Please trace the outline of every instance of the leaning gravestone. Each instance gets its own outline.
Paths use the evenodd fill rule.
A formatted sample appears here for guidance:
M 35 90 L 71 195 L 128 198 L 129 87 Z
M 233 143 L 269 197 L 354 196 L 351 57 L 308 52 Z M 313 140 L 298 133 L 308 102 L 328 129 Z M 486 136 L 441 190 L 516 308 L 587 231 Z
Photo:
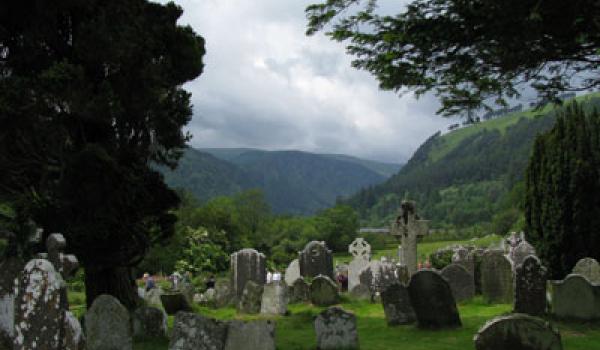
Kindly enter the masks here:
M 513 263 L 513 267 L 515 268 L 522 264 L 527 257 L 531 255 L 535 256 L 536 254 L 535 248 L 529 243 L 525 240 L 523 240 L 513 249 L 512 249 L 510 257 Z
M 327 306 L 335 304 L 338 302 L 339 295 L 338 294 L 337 285 L 327 276 L 320 275 L 315 277 L 310 286 L 310 293 L 311 301 L 314 305 L 321 306 Z
M 430 328 L 434 329 L 441 328 L 461 327 L 461 323 L 457 308 L 449 284 L 437 271 L 428 269 L 422 269 L 412 276 L 408 288 L 411 304 L 415 312 L 419 328 Z
M 299 263 L 298 259 L 294 259 L 287 267 L 285 272 L 284 279 L 287 285 L 290 286 L 299 278 L 301 277 L 300 274 L 300 270 Z
M 417 319 L 411 304 L 408 289 L 403 285 L 397 283 L 389 286 L 381 293 L 381 299 L 387 323 L 389 326 L 411 324 Z
M 478 332 L 474 338 L 475 346 L 476 350 L 563 350 L 560 334 L 542 319 L 523 314 L 513 314 L 508 316 L 499 316 L 487 322 Z
M 371 255 L 371 247 L 368 242 L 361 238 L 356 238 L 349 246 L 349 251 L 353 258 L 349 265 L 348 270 L 348 290 L 351 291 L 356 285 L 360 284 L 360 273 L 369 263 Z
M 224 350 L 228 327 L 226 323 L 196 314 L 187 312 L 179 312 L 175 317 L 173 328 L 168 349 L 171 350 Z
M 512 264 L 504 255 L 502 251 L 496 250 L 488 250 L 483 255 L 481 265 L 481 281 L 482 293 L 487 303 L 512 303 L 513 299 L 513 279 Z
M 244 350 L 248 349 L 257 350 L 276 350 L 275 337 L 275 322 L 268 320 L 243 321 L 235 320 L 229 322 L 227 335 L 227 339 L 225 345 L 225 350 Z
M 515 287 L 514 312 L 527 314 L 535 316 L 540 316 L 546 313 L 546 273 L 539 260 L 536 256 L 529 255 L 521 264 L 516 267 L 515 276 Z
M 165 310 L 168 315 L 174 315 L 180 311 L 185 311 L 189 312 L 192 311 L 192 307 L 187 297 L 181 292 L 171 292 L 160 295 L 161 302 Z
M 258 284 L 253 281 L 248 281 L 239 300 L 237 304 L 237 308 L 238 312 L 242 313 L 251 314 L 256 314 L 260 312 L 261 308 L 261 303 L 263 291 L 263 285 Z
M 264 285 L 266 281 L 266 259 L 264 254 L 260 253 L 254 249 L 250 249 L 246 248 L 232 254 L 230 262 L 231 268 L 231 285 L 234 297 L 239 298 L 241 297 L 247 282 L 252 281 L 259 285 Z
M 167 314 L 162 310 L 158 308 L 149 306 L 141 306 L 132 313 L 133 335 L 135 338 L 156 337 L 167 337 Z
M 359 348 L 358 335 L 356 324 L 356 318 L 354 314 L 345 311 L 339 307 L 332 307 L 318 314 L 315 320 L 314 324 L 317 341 L 317 349 L 322 350 L 334 350 L 341 349 L 350 350 Z
M 600 320 L 600 285 L 592 285 L 587 278 L 581 275 L 574 274 L 570 274 L 562 281 L 551 281 L 552 287 L 552 312 L 557 318 L 566 319 L 572 319 L 584 321 L 596 320 Z
M 104 294 L 97 297 L 93 302 L 91 308 L 85 313 L 85 326 L 87 339 L 86 350 L 104 350 L 108 349 L 115 350 L 131 350 L 133 347 L 132 330 L 129 312 L 117 299 L 112 296 Z
M 299 254 L 299 259 L 300 275 L 305 278 L 311 278 L 320 275 L 328 276 L 333 279 L 333 257 L 331 252 L 323 241 L 310 241 Z
M 310 301 L 310 286 L 306 283 L 304 279 L 300 277 L 294 281 L 290 288 L 290 303 L 305 302 Z
M 452 291 L 453 296 L 457 302 L 468 300 L 474 297 L 475 289 L 473 276 L 461 265 L 454 263 L 442 268 L 441 274 L 448 282 Z
M 280 281 L 271 283 L 265 285 L 263 290 L 260 314 L 280 315 L 285 315 L 287 312 L 288 296 L 287 291 L 287 287 L 284 282 Z
M 578 261 L 572 271 L 573 274 L 579 274 L 584 276 L 593 284 L 600 284 L 600 265 L 595 259 L 591 258 L 583 258 Z

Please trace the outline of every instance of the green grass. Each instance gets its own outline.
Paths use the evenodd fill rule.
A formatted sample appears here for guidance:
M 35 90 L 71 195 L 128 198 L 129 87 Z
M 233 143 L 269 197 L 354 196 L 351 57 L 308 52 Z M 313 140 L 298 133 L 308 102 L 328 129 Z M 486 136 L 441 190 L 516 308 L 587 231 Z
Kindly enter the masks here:
M 414 325 L 390 327 L 386 324 L 382 305 L 360 301 L 353 301 L 345 299 L 342 306 L 356 315 L 361 350 L 378 350 L 402 348 L 408 350 L 456 350 L 473 349 L 473 336 L 486 321 L 496 316 L 508 313 L 512 307 L 506 304 L 486 305 L 480 297 L 458 306 L 462 324 L 462 328 L 436 331 L 418 329 Z M 196 311 L 206 316 L 223 320 L 238 319 L 246 320 L 263 319 L 274 319 L 276 323 L 276 340 L 277 348 L 283 350 L 307 350 L 316 348 L 316 338 L 313 327 L 313 319 L 325 308 L 302 304 L 289 305 L 290 315 L 279 317 L 266 317 L 258 315 L 238 315 L 234 308 L 213 309 L 201 307 Z M 565 350 L 586 350 L 600 348 L 600 324 L 553 322 L 551 323 L 560 330 Z M 167 339 L 137 340 L 134 350 L 167 350 Z

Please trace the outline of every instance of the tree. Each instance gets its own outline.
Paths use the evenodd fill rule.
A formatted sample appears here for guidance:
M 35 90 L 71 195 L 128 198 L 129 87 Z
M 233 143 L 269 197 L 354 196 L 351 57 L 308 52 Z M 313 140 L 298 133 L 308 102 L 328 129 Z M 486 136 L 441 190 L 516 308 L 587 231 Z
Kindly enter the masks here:
M 329 248 L 337 252 L 346 252 L 348 246 L 356 237 L 359 227 L 358 214 L 349 205 L 339 205 L 324 210 L 315 215 L 315 228 L 322 238 L 321 239 L 326 241 Z
M 538 254 L 547 266 L 553 278 L 560 279 L 570 272 L 580 258 L 589 257 L 600 259 L 600 235 L 596 232 L 600 226 L 600 200 L 597 195 L 600 189 L 600 117 L 596 111 L 586 115 L 581 106 L 574 104 L 558 117 L 555 128 L 537 138 L 526 174 L 525 207 L 526 230 L 528 238 L 535 247 Z
M 142 0 L 40 1 L 4 1 L 0 6 L 0 155 L 0 197 L 12 204 L 19 219 L 32 218 L 46 233 L 63 232 L 68 240 L 68 249 L 77 255 L 84 268 L 88 305 L 101 293 L 112 294 L 128 307 L 134 307 L 137 299 L 130 270 L 144 255 L 152 243 L 168 238 L 173 232 L 175 217 L 170 211 L 180 203 L 176 193 L 165 185 L 161 175 L 152 168 L 152 164 L 175 166 L 189 135 L 181 131 L 191 118 L 190 94 L 182 89 L 182 84 L 200 75 L 203 68 L 204 40 L 190 28 L 176 25 L 183 10 L 172 3 L 163 5 Z
M 489 101 L 506 105 L 505 99 L 519 96 L 518 85 L 527 81 L 540 92 L 540 101 L 557 99 L 558 93 L 567 90 L 586 90 L 600 86 L 600 80 L 596 74 L 599 61 L 600 34 L 597 23 L 600 18 L 600 8 L 594 0 L 569 1 L 507 0 L 503 1 L 485 0 L 415 0 L 410 2 L 403 11 L 393 16 L 377 14 L 377 0 L 328 0 L 323 3 L 311 5 L 306 9 L 308 24 L 307 34 L 314 34 L 334 21 L 329 37 L 337 41 L 348 41 L 347 52 L 354 56 L 353 66 L 370 72 L 379 80 L 381 89 L 399 91 L 414 90 L 417 96 L 432 90 L 441 98 L 442 106 L 439 112 L 446 115 L 461 113 L 471 116 L 473 110 L 483 107 L 490 110 Z

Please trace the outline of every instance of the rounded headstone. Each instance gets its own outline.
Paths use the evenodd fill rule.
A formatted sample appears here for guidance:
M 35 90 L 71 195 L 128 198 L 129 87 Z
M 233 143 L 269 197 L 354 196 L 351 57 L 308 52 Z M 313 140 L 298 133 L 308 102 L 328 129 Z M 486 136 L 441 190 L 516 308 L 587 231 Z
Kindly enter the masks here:
M 507 316 L 499 316 L 487 322 L 478 332 L 474 338 L 475 346 L 476 350 L 563 350 L 560 334 L 555 330 L 550 327 L 548 323 L 541 319 L 523 314 L 514 314 Z
M 455 263 L 453 263 L 443 268 L 440 274 L 448 281 L 454 297 L 457 302 L 468 300 L 474 297 L 475 291 L 474 278 L 463 266 Z
M 332 305 L 337 303 L 339 298 L 337 286 L 329 277 L 320 275 L 315 277 L 311 284 L 310 289 L 310 293 L 311 301 L 314 305 L 321 306 L 327 306 Z
M 324 350 L 334 350 L 343 349 L 350 350 L 359 348 L 358 335 L 356 324 L 356 317 L 352 313 L 344 311 L 341 307 L 332 307 L 318 314 L 315 320 L 314 325 L 317 338 L 317 349 Z
M 310 241 L 299 254 L 300 275 L 305 278 L 310 277 L 315 277 L 319 275 L 324 275 L 333 278 L 333 257 L 331 252 L 323 241 Z
M 600 304 L 600 294 L 599 287 L 592 285 L 587 278 L 581 275 L 569 274 L 564 281 L 552 281 L 552 312 L 557 318 L 579 320 L 583 321 L 596 320 L 600 319 L 600 311 L 598 307 Z
M 437 271 L 428 269 L 423 269 L 414 274 L 411 278 L 408 288 L 410 300 L 420 328 L 433 328 L 431 329 L 460 327 L 461 323 L 455 301 L 448 283 Z
M 579 260 L 574 267 L 572 271 L 573 274 L 579 274 L 585 276 L 591 283 L 596 284 L 600 284 L 600 265 L 595 259 L 587 257 L 589 258 L 584 258 Z
M 300 278 L 300 272 L 299 263 L 298 259 L 294 259 L 287 267 L 285 272 L 284 279 L 287 285 L 290 286 L 299 278 Z
M 171 336 L 168 349 L 171 350 L 219 350 L 223 349 L 225 345 L 228 327 L 226 323 L 196 314 L 187 312 L 179 312 L 175 317 Z
M 129 312 L 115 297 L 108 295 L 100 295 L 94 300 L 90 309 L 86 312 L 85 316 L 86 342 L 86 350 L 104 350 L 108 349 L 121 350 L 131 350 L 133 345 L 132 332 Z
M 516 267 L 515 276 L 515 288 L 514 311 L 518 313 L 523 313 L 535 316 L 540 316 L 546 313 L 546 273 L 539 260 L 536 256 L 528 255 L 521 264 Z
M 306 302 L 310 301 L 310 286 L 306 283 L 304 279 L 300 277 L 294 281 L 290 288 L 290 302 L 293 303 L 302 302 Z
M 266 258 L 264 254 L 260 253 L 254 249 L 246 248 L 232 254 L 230 258 L 231 280 L 231 286 L 233 293 L 237 298 L 241 297 L 246 284 L 248 281 L 252 281 L 257 284 L 262 285 L 266 283 Z

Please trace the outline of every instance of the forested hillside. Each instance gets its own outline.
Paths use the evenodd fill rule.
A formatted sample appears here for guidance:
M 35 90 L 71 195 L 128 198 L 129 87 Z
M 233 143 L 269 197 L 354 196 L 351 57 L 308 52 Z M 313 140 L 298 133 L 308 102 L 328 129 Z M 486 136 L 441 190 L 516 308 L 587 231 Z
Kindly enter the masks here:
M 528 163 L 535 136 L 551 128 L 555 120 L 556 109 L 549 105 L 542 109 L 511 114 L 500 118 L 470 126 L 443 135 L 436 133 L 420 146 L 409 161 L 398 173 L 382 184 L 366 188 L 345 201 L 358 210 L 363 224 L 374 225 L 386 225 L 393 217 L 403 197 L 418 201 L 418 209 L 424 218 L 431 219 L 431 226 L 439 228 L 446 227 L 465 228 L 474 226 L 498 232 L 519 228 L 523 223 L 522 213 L 517 206 L 522 200 L 524 171 Z M 588 109 L 600 105 L 600 95 L 594 94 L 578 98 Z
M 333 206 L 339 197 L 351 195 L 363 187 L 383 182 L 393 173 L 399 169 L 400 165 L 376 162 L 343 155 L 324 155 L 295 151 L 266 151 L 251 149 L 209 149 L 205 151 L 191 148 L 185 152 L 175 172 L 162 167 L 166 181 L 171 187 L 184 189 L 190 192 L 202 203 L 212 198 L 223 195 L 233 195 L 247 189 L 257 188 L 262 190 L 268 203 L 276 214 L 312 214 L 321 209 Z

